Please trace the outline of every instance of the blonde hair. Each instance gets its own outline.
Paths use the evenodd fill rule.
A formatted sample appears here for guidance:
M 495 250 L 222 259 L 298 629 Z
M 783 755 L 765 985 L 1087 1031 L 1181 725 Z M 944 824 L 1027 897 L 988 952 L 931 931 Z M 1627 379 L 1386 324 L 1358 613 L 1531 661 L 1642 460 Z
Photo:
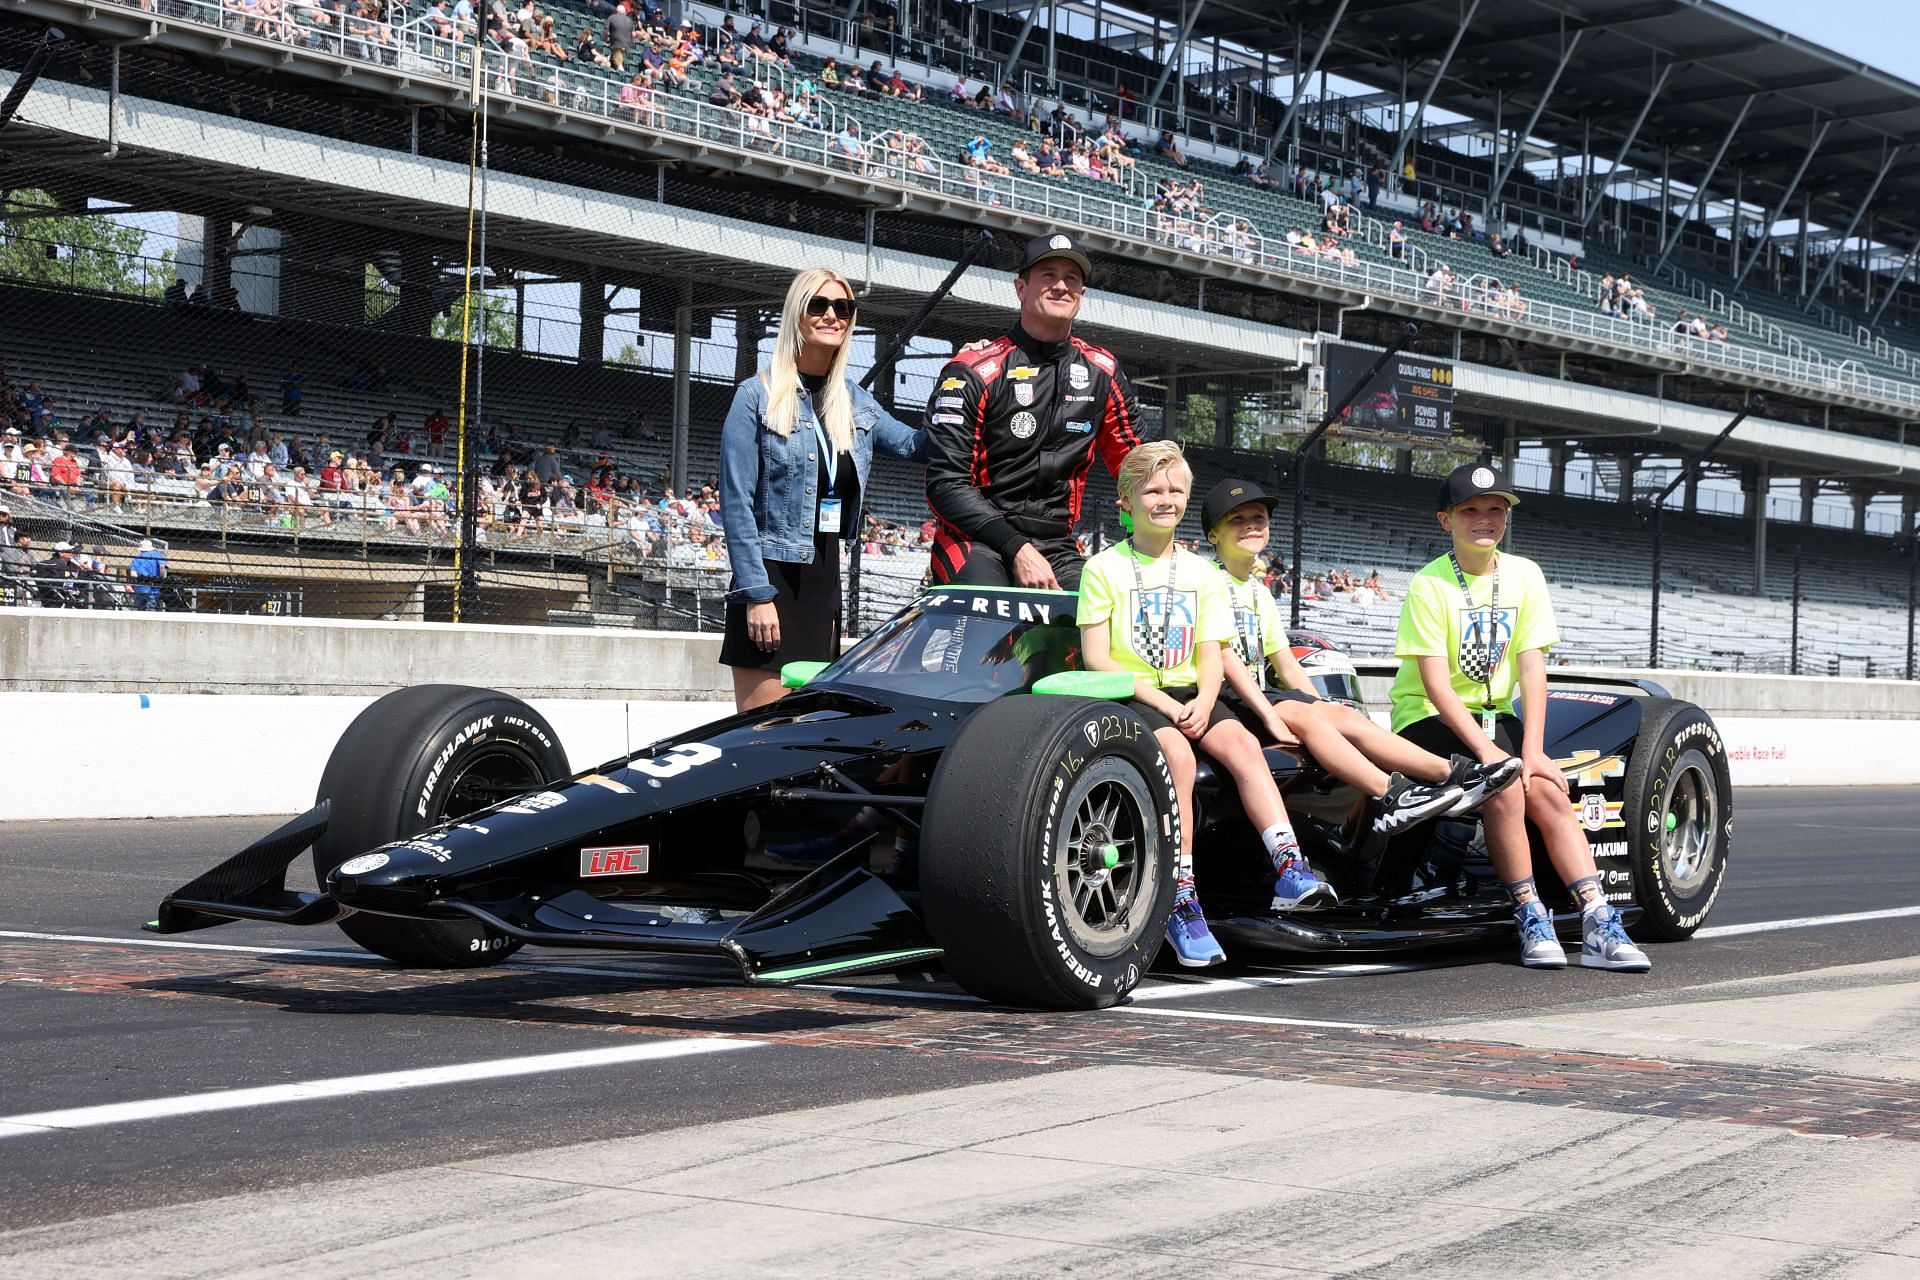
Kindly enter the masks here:
M 825 284 L 838 283 L 853 302 L 855 290 L 843 276 L 826 267 L 803 269 L 794 279 L 784 301 L 770 365 L 759 374 L 768 391 L 763 420 L 767 428 L 785 437 L 791 434 L 798 407 L 798 362 L 804 347 L 804 322 L 807 303 Z M 814 411 L 837 449 L 846 450 L 852 446 L 852 400 L 845 381 L 845 369 L 852 346 L 852 323 L 835 355 Z
M 1177 467 L 1186 467 L 1182 446 L 1177 441 L 1161 440 L 1138 445 L 1125 455 L 1115 475 L 1115 482 L 1119 497 L 1123 503 L 1130 502 L 1134 491 L 1156 472 Z

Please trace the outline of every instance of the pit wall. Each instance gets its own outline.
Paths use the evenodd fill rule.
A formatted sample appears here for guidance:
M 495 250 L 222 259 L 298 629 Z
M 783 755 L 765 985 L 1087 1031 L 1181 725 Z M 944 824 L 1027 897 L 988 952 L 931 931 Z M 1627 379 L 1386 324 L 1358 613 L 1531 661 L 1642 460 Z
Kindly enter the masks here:
M 680 633 L 81 613 L 0 609 L 0 820 L 289 814 L 310 806 L 325 760 L 346 724 L 392 687 L 431 682 L 483 685 L 524 696 L 553 723 L 575 768 L 587 768 L 731 711 L 730 683 L 717 661 L 718 636 Z M 1920 785 L 1920 684 L 1671 671 L 1653 677 L 1713 713 L 1728 747 L 1737 785 Z M 1376 663 L 1362 663 L 1375 707 L 1385 706 Z

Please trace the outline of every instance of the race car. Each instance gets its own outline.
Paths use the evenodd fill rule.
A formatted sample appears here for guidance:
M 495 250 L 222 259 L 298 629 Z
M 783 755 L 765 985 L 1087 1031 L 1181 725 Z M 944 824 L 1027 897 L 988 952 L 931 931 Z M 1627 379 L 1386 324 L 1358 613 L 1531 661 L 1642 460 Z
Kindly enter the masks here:
M 443 685 L 408 687 L 377 700 L 343 734 L 322 774 L 314 808 L 171 894 L 147 928 L 170 934 L 242 919 L 338 926 L 359 945 L 407 966 L 464 967 L 496 963 L 526 944 L 728 957 L 750 983 L 783 984 L 938 961 L 963 989 L 994 1002 L 1051 1009 L 1106 1007 L 1124 998 L 1154 963 L 1170 908 L 1181 821 L 1168 764 L 1144 723 L 1125 706 L 1132 678 L 1081 670 L 1073 594 L 1019 588 L 930 588 L 831 664 L 789 664 L 786 697 L 577 773 L 549 723 L 525 702 L 492 690 Z M 1511 912 L 1472 820 L 1431 822 L 1388 841 L 1356 838 L 1358 798 L 1311 762 L 1276 748 L 1266 754 L 1309 854 L 1342 898 L 1337 910 L 1270 912 L 1270 868 L 1229 784 L 1202 761 L 1196 788 L 1196 865 L 1217 932 L 1232 952 L 1356 953 L 1511 938 Z M 1641 940 L 1684 939 L 1705 920 L 1726 874 L 1732 831 L 1726 751 L 1709 716 L 1644 681 L 1551 690 L 1546 735 L 1592 843 L 1609 898 L 1626 907 Z M 1358 697 L 1351 664 L 1318 637 L 1295 636 L 1313 651 L 1334 696 Z M 286 869 L 309 849 L 318 891 L 288 889 Z M 1575 926 L 1572 902 L 1552 901 L 1562 925 Z

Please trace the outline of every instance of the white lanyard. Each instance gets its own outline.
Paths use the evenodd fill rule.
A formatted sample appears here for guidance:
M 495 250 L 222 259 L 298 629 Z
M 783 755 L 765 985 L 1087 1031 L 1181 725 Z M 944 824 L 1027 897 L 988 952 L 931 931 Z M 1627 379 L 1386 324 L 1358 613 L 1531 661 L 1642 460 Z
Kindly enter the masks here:
M 825 455 L 827 476 L 825 488 L 826 495 L 830 498 L 834 496 L 837 479 L 837 469 L 838 453 L 816 414 L 813 418 L 813 428 Z

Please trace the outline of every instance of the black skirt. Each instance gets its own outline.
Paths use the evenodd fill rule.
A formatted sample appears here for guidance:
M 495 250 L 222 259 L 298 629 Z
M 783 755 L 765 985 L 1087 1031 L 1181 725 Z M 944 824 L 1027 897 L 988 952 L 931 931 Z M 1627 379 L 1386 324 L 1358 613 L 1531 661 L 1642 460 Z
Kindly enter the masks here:
M 860 508 L 857 469 L 849 452 L 839 454 L 834 493 L 843 500 L 844 525 L 840 534 L 815 532 L 813 561 L 805 565 L 771 560 L 763 561 L 770 584 L 775 588 L 781 643 L 772 653 L 759 648 L 748 635 L 746 601 L 729 601 L 719 661 L 724 665 L 776 670 L 791 661 L 832 661 L 839 656 L 842 622 L 841 543 L 854 534 Z M 825 458 L 820 459 L 817 485 L 822 494 L 829 488 Z M 814 525 L 819 523 L 817 498 Z
M 780 625 L 780 646 L 772 652 L 760 649 L 749 636 L 747 625 L 748 601 L 729 601 L 719 661 L 724 665 L 775 670 L 791 661 L 831 661 L 838 657 L 842 614 L 840 559 L 841 538 L 831 534 L 815 534 L 813 562 L 806 564 L 766 560 L 767 579 L 777 592 L 774 602 Z

